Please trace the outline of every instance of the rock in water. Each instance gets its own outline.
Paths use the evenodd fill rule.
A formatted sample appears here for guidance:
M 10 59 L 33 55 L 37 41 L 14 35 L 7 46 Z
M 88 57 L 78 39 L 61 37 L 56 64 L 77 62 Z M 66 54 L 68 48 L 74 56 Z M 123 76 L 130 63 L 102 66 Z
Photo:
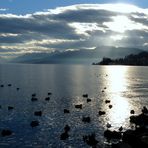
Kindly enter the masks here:
M 108 140 L 113 139 L 121 139 L 121 136 L 122 138 L 121 132 L 114 131 L 106 130 L 104 133 L 104 138 L 105 136 Z

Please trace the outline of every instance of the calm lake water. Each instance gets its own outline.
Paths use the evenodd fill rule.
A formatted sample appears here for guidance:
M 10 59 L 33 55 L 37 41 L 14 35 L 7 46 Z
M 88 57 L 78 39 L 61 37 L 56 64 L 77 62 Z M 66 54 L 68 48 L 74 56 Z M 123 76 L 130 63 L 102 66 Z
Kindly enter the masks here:
M 69 148 L 90 147 L 85 143 L 83 141 L 83 135 L 94 133 L 96 133 L 96 138 L 99 142 L 98 147 L 105 147 L 105 140 L 103 135 L 107 122 L 112 125 L 111 129 L 116 130 L 122 125 L 125 131 L 127 129 L 131 126 L 129 123 L 130 110 L 134 109 L 137 115 L 141 110 L 144 105 L 148 107 L 148 67 L 114 66 L 101 66 L 67 65 L 36 65 L 14 64 L 4 64 L 0 66 L 0 85 L 4 84 L 3 88 L 0 87 L 0 131 L 5 128 L 13 130 L 13 135 L 4 137 L 0 136 L 0 147 L 9 147 L 14 148 L 18 147 L 51 148 Z M 60 141 L 60 135 L 63 131 L 63 128 L 67 123 L 71 128 L 68 139 L 64 141 Z M 37 120 L 41 123 L 39 126 L 32 128 L 29 123 L 33 120 Z M 82 116 L 90 116 L 92 122 L 88 123 L 82 123 Z M 44 114 L 40 117 L 34 116 L 34 112 L 39 110 L 42 110 Z M 87 103 L 86 99 L 81 96 L 86 93 L 88 94 L 92 101 Z M 31 98 L 33 93 L 36 93 L 38 101 L 32 103 Z M 53 93 L 49 102 L 45 101 L 48 91 Z M 111 100 L 112 107 L 111 110 L 105 102 L 106 99 Z M 74 105 L 83 103 L 83 109 L 76 109 Z M 107 111 L 103 117 L 98 115 L 99 110 Z M 66 108 L 70 110 L 70 114 L 64 114 L 63 110 Z M 15 107 L 12 111 L 8 111 L 7 107 L 10 105 Z M 8 87 L 8 83 L 12 83 L 12 87 Z M 15 89 L 19 87 L 19 92 Z

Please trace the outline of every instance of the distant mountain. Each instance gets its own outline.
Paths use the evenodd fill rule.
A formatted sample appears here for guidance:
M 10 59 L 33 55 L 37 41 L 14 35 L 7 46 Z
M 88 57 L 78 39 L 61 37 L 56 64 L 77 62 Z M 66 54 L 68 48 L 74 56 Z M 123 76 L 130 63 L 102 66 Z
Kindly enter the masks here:
M 113 58 L 118 57 L 122 57 L 132 53 L 138 53 L 142 51 L 141 49 L 133 48 L 117 47 L 119 48 L 113 47 L 101 46 L 103 47 L 97 47 L 96 49 L 88 50 L 84 49 L 72 51 L 64 51 L 62 52 L 58 51 L 50 53 L 36 53 L 26 54 L 22 56 L 20 56 L 12 60 L 11 62 L 24 63 L 45 63 L 56 64 L 63 63 L 72 64 L 70 63 L 78 64 L 87 63 L 91 63 L 95 61 L 98 61 L 98 58 L 103 58 L 101 57 L 107 56 Z
M 109 58 L 105 57 L 107 58 L 104 57 L 102 61 L 98 63 L 93 63 L 93 65 L 127 65 L 142 66 L 148 66 L 148 52 L 144 51 L 142 52 L 141 52 L 137 54 L 131 54 L 127 56 L 123 57 L 125 58 L 121 58 L 113 59 Z

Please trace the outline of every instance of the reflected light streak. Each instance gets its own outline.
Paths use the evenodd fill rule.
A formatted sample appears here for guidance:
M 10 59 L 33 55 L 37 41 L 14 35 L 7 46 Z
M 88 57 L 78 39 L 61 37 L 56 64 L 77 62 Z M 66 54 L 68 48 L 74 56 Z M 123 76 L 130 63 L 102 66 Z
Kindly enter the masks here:
M 125 125 L 129 122 L 125 120 L 129 119 L 128 118 L 130 114 L 130 105 L 127 99 L 122 97 L 117 96 L 113 99 L 112 100 L 113 108 L 110 110 L 109 115 L 109 119 L 113 127 L 119 128 L 121 126 L 127 126 Z
M 129 118 L 131 105 L 127 98 L 122 97 L 122 93 L 126 91 L 127 91 L 126 85 L 127 81 L 126 80 L 126 76 L 128 73 L 128 67 L 118 66 L 110 66 L 106 68 L 108 76 L 109 88 L 108 88 L 111 93 L 109 96 L 110 99 L 111 97 L 111 103 L 113 106 L 113 108 L 109 110 L 108 118 L 110 123 L 111 123 L 114 128 L 119 128 L 121 126 L 125 126 L 129 123 L 126 120 Z
M 126 91 L 126 82 L 127 84 L 126 79 L 127 71 L 127 67 L 119 66 L 110 66 L 112 67 L 107 67 L 107 72 L 109 76 L 108 75 L 109 79 L 109 82 L 110 88 L 109 88 L 111 92 L 119 93 L 123 91 Z

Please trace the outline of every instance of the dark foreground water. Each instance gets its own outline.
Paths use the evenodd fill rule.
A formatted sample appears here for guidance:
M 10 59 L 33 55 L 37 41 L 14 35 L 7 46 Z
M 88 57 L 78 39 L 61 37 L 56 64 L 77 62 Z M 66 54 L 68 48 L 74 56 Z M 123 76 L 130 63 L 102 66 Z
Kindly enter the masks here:
M 140 113 L 142 107 L 148 105 L 148 68 L 146 67 L 111 66 L 93 66 L 71 65 L 19 65 L 7 64 L 5 65 L 0 65 L 0 85 L 4 83 L 4 88 L 0 87 L 0 133 L 4 128 L 13 130 L 13 135 L 3 137 L 0 134 L 0 147 L 23 148 L 23 147 L 46 148 L 76 148 L 89 147 L 85 142 L 84 144 L 82 136 L 92 133 L 96 133 L 96 138 L 99 142 L 98 147 L 106 147 L 106 141 L 103 136 L 104 131 L 106 128 L 106 124 L 109 123 L 112 125 L 111 129 L 117 130 L 121 125 L 125 130 L 130 127 L 129 120 L 130 112 L 131 108 L 135 110 L 136 114 Z M 71 128 L 68 139 L 64 141 L 60 141 L 60 135 L 63 131 L 63 128 L 67 123 Z M 32 128 L 29 123 L 33 120 L 37 120 L 41 123 L 39 126 Z M 82 116 L 88 116 L 92 119 L 90 123 L 82 123 Z M 31 96 L 34 92 L 37 94 L 38 101 L 34 102 L 31 101 Z M 92 101 L 87 103 L 86 99 L 81 96 L 87 92 Z M 34 116 L 34 112 L 39 110 L 43 110 L 43 115 L 40 117 Z M 48 91 L 53 93 L 49 102 L 45 101 Z M 108 104 L 104 103 L 106 99 L 112 100 L 110 104 L 114 106 L 110 110 Z M 83 109 L 76 109 L 74 104 L 83 104 Z M 98 115 L 99 110 L 107 111 L 103 117 Z M 70 109 L 70 114 L 64 114 L 63 109 Z M 11 111 L 7 109 L 9 105 L 15 108 Z M 6 86 L 11 83 L 11 87 Z M 19 87 L 19 92 L 15 89 Z

